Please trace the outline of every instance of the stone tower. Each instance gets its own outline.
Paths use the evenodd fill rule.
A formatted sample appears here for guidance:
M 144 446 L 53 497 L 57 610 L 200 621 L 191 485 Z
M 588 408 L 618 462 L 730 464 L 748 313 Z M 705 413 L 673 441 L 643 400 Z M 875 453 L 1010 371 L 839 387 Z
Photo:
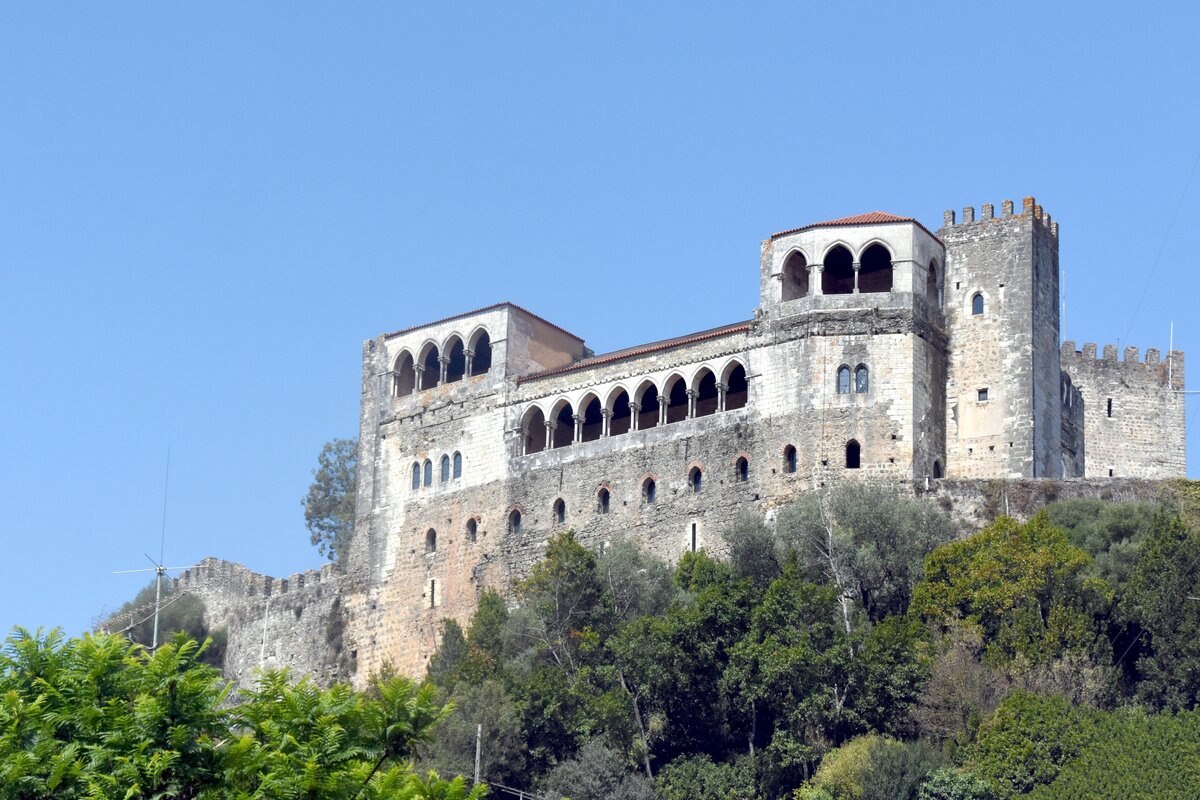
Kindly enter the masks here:
M 1029 196 L 1018 215 L 1006 200 L 998 217 L 987 203 L 977 221 L 973 208 L 964 208 L 961 222 L 956 223 L 953 211 L 946 212 L 944 225 L 936 235 L 946 245 L 947 269 L 944 307 L 950 334 L 946 401 L 947 477 L 1063 478 L 1061 379 L 1059 348 L 1059 282 L 1058 227 Z

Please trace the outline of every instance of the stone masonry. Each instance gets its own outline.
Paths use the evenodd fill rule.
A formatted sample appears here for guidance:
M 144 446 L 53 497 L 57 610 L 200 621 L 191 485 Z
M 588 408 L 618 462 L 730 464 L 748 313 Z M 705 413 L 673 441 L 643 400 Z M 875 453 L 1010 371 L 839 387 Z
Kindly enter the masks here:
M 1045 480 L 1097 497 L 1111 479 L 1164 479 L 1184 476 L 1183 354 L 1095 358 L 1095 346 L 1058 345 L 1058 225 L 1029 197 L 1018 213 L 1008 200 L 996 216 L 991 205 L 947 215 L 936 235 L 912 219 L 877 212 L 776 233 L 761 244 L 760 305 L 751 320 L 603 355 L 593 355 L 579 337 L 519 307 L 506 303 L 374 338 L 364 343 L 356 531 L 344 573 L 277 582 L 216 561 L 184 580 L 230 628 L 230 649 L 237 674 L 270 659 L 324 676 L 353 675 L 356 683 L 386 664 L 420 675 L 435 647 L 442 618 L 468 619 L 485 587 L 509 593 L 557 531 L 571 529 L 591 547 L 628 535 L 669 560 L 698 547 L 720 550 L 718 530 L 742 513 L 769 514 L 798 494 L 842 480 L 877 480 L 928 493 L 966 517 L 978 516 L 987 485 Z

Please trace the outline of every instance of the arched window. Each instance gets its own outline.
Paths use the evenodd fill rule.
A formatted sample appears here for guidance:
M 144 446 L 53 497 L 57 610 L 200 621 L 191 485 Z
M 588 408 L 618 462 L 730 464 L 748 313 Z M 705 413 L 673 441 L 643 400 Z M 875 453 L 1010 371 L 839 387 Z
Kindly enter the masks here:
M 437 546 L 437 535 L 435 530 L 431 528 L 426 533 L 426 553 L 432 553 L 436 552 Z
M 433 481 L 433 466 L 431 460 L 425 460 L 423 469 L 424 473 L 424 478 L 423 482 L 425 487 L 431 486 Z
M 738 482 L 744 482 L 748 481 L 749 473 L 749 463 L 747 458 L 743 456 L 737 459 L 735 466 L 735 474 Z
M 473 543 L 477 541 L 478 529 L 478 524 L 476 518 L 472 518 L 467 521 L 466 530 L 468 541 Z
M 928 267 L 926 285 L 926 294 L 928 302 L 932 305 L 936 306 L 940 306 L 940 296 L 938 280 L 937 265 L 935 261 L 931 261 Z
M 972 315 L 984 315 L 984 298 L 982 293 L 976 292 L 972 298 L 971 303 Z
M 455 452 L 453 455 L 453 468 L 452 477 L 456 479 L 461 478 L 462 474 L 462 458 L 461 453 Z
M 784 469 L 785 473 L 795 473 L 797 469 L 797 451 L 795 447 L 789 444 L 785 447 L 783 452 L 784 458 Z
M 610 491 L 606 488 L 601 488 L 597 494 L 597 508 L 599 513 L 605 514 L 609 513 L 610 507 Z
M 865 365 L 861 364 L 855 368 L 855 393 L 866 393 L 869 388 L 869 373 L 868 369 Z
M 858 279 L 859 293 L 876 293 L 891 292 L 893 284 L 892 258 L 890 252 L 881 244 L 876 243 L 867 248 L 862 254 Z
M 809 292 L 809 273 L 807 261 L 804 255 L 798 251 L 793 251 L 787 258 L 784 264 L 782 278 L 782 300 L 787 301 L 797 299 L 806 296 Z
M 566 447 L 574 441 L 574 416 L 572 407 L 569 403 L 563 402 L 555 418 L 551 447 L 556 448 Z
M 696 396 L 695 403 L 695 416 L 698 417 L 710 415 L 716 413 L 718 406 L 718 396 L 716 375 L 710 370 L 704 367 L 697 375 L 695 381 Z
M 556 523 L 561 524 L 565 522 L 566 514 L 566 509 L 565 502 L 560 498 L 553 503 L 553 512 Z
M 643 481 L 642 488 L 642 495 L 643 499 L 646 504 L 654 504 L 656 501 L 656 483 L 653 478 L 649 477 Z
M 462 341 L 458 336 L 454 336 L 447 342 L 445 350 L 449 359 L 446 369 L 446 383 L 458 382 L 464 377 L 466 370 L 465 348 Z
M 702 472 L 699 467 L 693 467 L 689 472 L 689 484 L 693 493 L 697 494 L 701 492 L 703 479 Z
M 450 478 L 450 459 L 448 455 L 443 455 L 440 461 L 440 481 L 443 483 L 448 482 Z
M 933 478 L 937 479 L 941 479 L 943 476 L 943 468 L 940 460 L 935 460 L 933 463 Z
M 393 386 L 394 396 L 398 397 L 407 396 L 415 390 L 415 372 L 413 366 L 414 362 L 411 354 L 404 350 L 397 358 L 393 369 Z
M 687 386 L 682 377 L 675 377 L 670 385 L 670 389 L 668 393 L 667 416 L 666 420 L 668 424 L 686 419 L 688 415 L 688 405 Z
M 837 372 L 837 394 L 848 394 L 850 391 L 850 368 L 846 365 L 842 365 Z
M 489 335 L 486 330 L 481 330 L 475 334 L 474 342 L 471 347 L 473 354 L 470 373 L 472 376 L 486 374 L 490 369 L 492 358 L 492 348 Z
M 623 389 L 618 389 L 610 398 L 610 405 L 611 415 L 609 425 L 609 436 L 615 436 L 627 433 L 631 429 L 632 417 L 628 393 Z
M 852 439 L 846 444 L 845 453 L 845 465 L 847 469 L 856 469 L 860 468 L 860 446 L 858 442 Z
M 508 532 L 515 535 L 520 534 L 522 521 L 520 510 L 514 509 L 510 513 L 508 519 Z
M 748 399 L 748 386 L 745 367 L 738 363 L 733 369 L 729 371 L 725 381 L 727 387 L 725 398 L 725 410 L 729 411 L 745 407 Z
M 826 253 L 821 273 L 822 291 L 826 295 L 839 294 L 852 294 L 854 287 L 853 257 L 845 247 L 838 245 Z
M 638 429 L 643 430 L 657 426 L 659 419 L 659 393 L 657 388 L 653 383 L 647 382 L 641 386 L 638 403 L 639 404 Z
M 440 373 L 441 367 L 438 348 L 430 345 L 422 362 L 423 368 L 421 375 L 420 389 L 424 390 L 436 387 L 440 380 Z
M 413 491 L 417 491 L 420 487 L 421 481 L 421 465 L 415 461 L 412 466 L 412 478 L 411 487 Z
M 535 406 L 526 411 L 522 422 L 523 454 L 531 454 L 541 452 L 547 448 L 545 418 L 541 409 Z
M 581 441 L 586 442 L 599 440 L 603 431 L 603 419 L 601 402 L 598 397 L 591 395 L 590 400 L 586 398 L 582 405 L 582 418 Z

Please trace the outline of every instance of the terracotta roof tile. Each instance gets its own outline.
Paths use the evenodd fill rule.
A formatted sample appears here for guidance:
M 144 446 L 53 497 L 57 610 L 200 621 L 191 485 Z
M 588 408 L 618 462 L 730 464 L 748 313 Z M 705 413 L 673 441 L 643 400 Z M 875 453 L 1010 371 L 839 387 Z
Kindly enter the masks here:
M 911 223 L 915 224 L 935 239 L 938 238 L 913 217 L 904 217 L 881 211 L 873 211 L 867 213 L 826 221 L 813 223 L 800 227 L 775 233 L 769 238 L 773 238 L 818 228 L 880 224 Z
M 638 356 L 749 330 L 751 321 L 744 321 L 687 335 L 615 351 L 595 356 L 561 367 L 518 377 L 517 381 L 521 383 L 577 370 L 584 369 Z

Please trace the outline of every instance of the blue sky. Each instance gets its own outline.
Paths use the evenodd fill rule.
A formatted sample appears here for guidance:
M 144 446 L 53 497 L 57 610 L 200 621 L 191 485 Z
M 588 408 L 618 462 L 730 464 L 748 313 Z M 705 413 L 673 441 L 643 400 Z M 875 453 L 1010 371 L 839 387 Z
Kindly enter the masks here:
M 945 209 L 1033 196 L 1060 222 L 1069 339 L 1165 348 L 1172 319 L 1178 346 L 1200 355 L 1200 322 L 1193 313 L 1198 290 L 1200 177 L 1187 178 L 1200 153 L 1198 16 L 1195 4 L 896 4 L 512 4 L 7 4 L 0 8 L 0 375 L 2 554 L 0 622 L 78 630 L 140 589 L 141 581 L 109 572 L 139 565 L 158 547 L 165 452 L 172 452 L 167 554 L 177 564 L 216 554 L 280 576 L 321 563 L 307 541 L 300 503 L 322 442 L 356 434 L 361 342 L 372 335 L 509 299 L 578 333 L 598 352 L 747 318 L 757 302 L 758 242 L 775 230 L 876 209 L 917 217 L 936 229 Z M 1191 474 L 1198 474 L 1200 396 L 1189 399 Z

